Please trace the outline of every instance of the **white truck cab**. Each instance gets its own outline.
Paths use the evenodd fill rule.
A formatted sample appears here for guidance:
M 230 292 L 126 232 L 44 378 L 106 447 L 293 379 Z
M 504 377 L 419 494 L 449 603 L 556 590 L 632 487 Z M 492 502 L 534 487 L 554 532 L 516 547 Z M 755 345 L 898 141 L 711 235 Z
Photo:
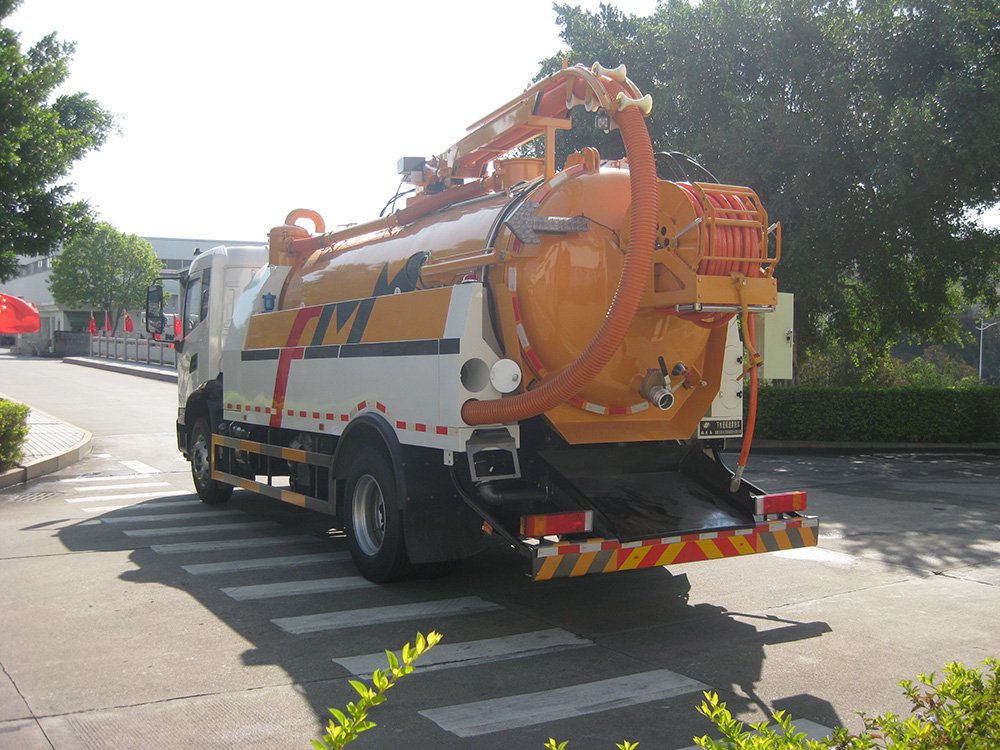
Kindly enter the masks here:
M 210 425 L 222 415 L 214 413 L 221 399 L 222 355 L 225 342 L 232 320 L 235 303 L 241 292 L 267 263 L 268 249 L 263 246 L 218 246 L 197 255 L 186 272 L 180 275 L 180 315 L 182 322 L 181 336 L 176 342 L 178 378 L 177 440 L 180 451 L 194 463 L 196 459 L 191 455 L 192 433 L 198 420 L 203 419 L 210 435 Z M 153 310 L 147 308 L 147 329 L 157 334 L 155 322 L 163 318 Z

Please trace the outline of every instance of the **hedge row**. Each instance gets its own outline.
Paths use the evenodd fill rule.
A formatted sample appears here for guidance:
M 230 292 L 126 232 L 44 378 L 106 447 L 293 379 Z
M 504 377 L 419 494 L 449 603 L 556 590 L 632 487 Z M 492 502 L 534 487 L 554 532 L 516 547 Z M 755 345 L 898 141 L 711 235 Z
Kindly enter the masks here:
M 0 399 L 0 472 L 4 471 L 15 466 L 22 456 L 22 447 L 28 435 L 28 428 L 26 422 L 29 409 L 26 405 Z
M 963 389 L 919 387 L 895 388 L 819 387 L 762 387 L 759 393 L 756 438 L 767 440 L 843 442 L 912 443 L 976 443 L 1000 441 L 1000 388 L 987 387 Z

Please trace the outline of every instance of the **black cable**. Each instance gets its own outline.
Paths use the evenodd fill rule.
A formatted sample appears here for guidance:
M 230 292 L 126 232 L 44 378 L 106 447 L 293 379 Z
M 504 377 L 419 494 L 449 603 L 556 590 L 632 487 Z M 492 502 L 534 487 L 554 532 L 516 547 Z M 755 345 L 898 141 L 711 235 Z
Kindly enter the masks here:
M 415 192 L 415 188 L 402 192 L 400 192 L 405 180 L 405 176 L 400 182 L 396 192 L 387 202 L 379 214 L 381 218 L 392 205 L 394 207 L 395 202 L 400 198 L 411 193 Z

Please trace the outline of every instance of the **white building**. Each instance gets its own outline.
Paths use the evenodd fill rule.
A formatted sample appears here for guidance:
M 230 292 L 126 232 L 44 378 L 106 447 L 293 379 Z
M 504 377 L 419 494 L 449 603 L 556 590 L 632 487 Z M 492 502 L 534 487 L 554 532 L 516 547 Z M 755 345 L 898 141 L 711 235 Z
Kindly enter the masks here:
M 51 258 L 58 255 L 58 251 L 52 256 L 22 258 L 21 272 L 18 277 L 7 282 L 0 283 L 0 291 L 20 297 L 36 305 L 40 313 L 41 328 L 37 336 L 42 341 L 50 339 L 54 331 L 88 331 L 91 309 L 70 309 L 56 304 L 48 287 L 52 266 Z M 154 252 L 164 263 L 164 270 L 179 271 L 187 268 L 197 251 L 204 250 L 220 245 L 243 245 L 264 244 L 263 239 L 255 242 L 200 239 L 144 237 L 153 247 Z M 165 286 L 172 296 L 165 306 L 165 313 L 176 313 L 178 294 L 177 281 L 166 281 Z M 103 328 L 104 319 L 101 311 L 93 310 L 99 328 Z M 131 311 L 137 333 L 142 324 L 137 315 L 138 311 Z

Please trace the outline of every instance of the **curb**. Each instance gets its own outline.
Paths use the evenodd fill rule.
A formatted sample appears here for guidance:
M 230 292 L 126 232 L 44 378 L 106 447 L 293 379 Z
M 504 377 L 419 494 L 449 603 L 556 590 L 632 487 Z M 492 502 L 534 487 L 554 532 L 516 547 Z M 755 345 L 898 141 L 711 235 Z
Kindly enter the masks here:
M 137 363 L 86 357 L 67 357 L 62 360 L 66 363 L 127 374 L 168 382 L 177 383 L 177 373 L 175 369 L 162 368 L 154 365 L 145 365 L 141 363 Z
M 995 442 L 973 443 L 914 443 L 842 442 L 754 440 L 750 453 L 789 454 L 825 453 L 832 454 L 909 453 L 976 453 L 993 454 L 1000 453 L 1000 443 Z M 739 451 L 739 441 L 734 439 L 734 449 L 727 444 L 727 452 Z
M 71 446 L 57 454 L 48 456 L 21 464 L 0 474 L 0 489 L 5 489 L 54 472 L 71 465 L 89 454 L 92 449 L 92 433 L 58 419 L 40 410 L 30 407 L 35 414 L 42 415 L 51 421 L 60 423 L 81 433 L 83 437 Z

